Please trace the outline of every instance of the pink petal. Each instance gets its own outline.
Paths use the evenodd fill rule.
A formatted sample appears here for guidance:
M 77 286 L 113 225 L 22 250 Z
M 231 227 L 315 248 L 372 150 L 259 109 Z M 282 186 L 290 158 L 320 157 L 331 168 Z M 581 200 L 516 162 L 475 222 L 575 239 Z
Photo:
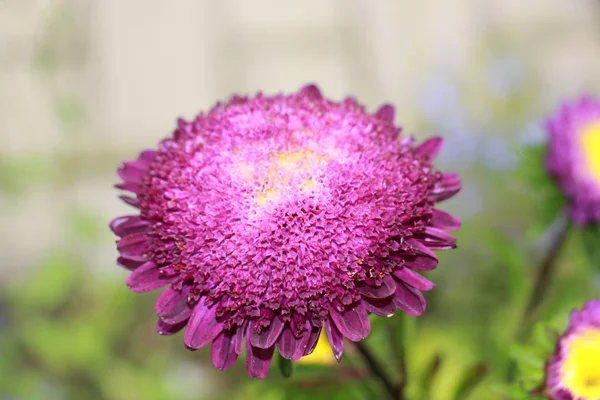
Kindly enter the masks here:
M 415 148 L 416 153 L 424 157 L 428 160 L 434 159 L 439 153 L 443 145 L 443 139 L 440 137 L 433 137 L 428 139 Z
M 188 297 L 189 287 L 181 291 L 176 290 L 171 287 L 167 287 L 159 297 L 155 305 L 156 314 L 167 323 L 171 324 L 175 324 L 189 318 L 193 310 L 188 301 Z
M 312 99 L 317 100 L 322 98 L 322 94 L 320 90 L 317 86 L 313 84 L 311 84 L 304 86 L 301 90 L 301 94 L 302 94 Z
M 117 241 L 117 249 L 122 256 L 130 258 L 135 257 L 139 257 L 144 256 L 148 248 L 148 239 L 147 235 L 143 234 L 136 235 L 130 235 L 123 238 Z
M 393 273 L 395 277 L 409 285 L 419 290 L 427 291 L 432 289 L 436 286 L 434 283 L 423 277 L 423 276 L 407 267 L 403 267 L 403 268 L 395 270 Z
M 367 337 L 370 331 L 370 324 L 367 313 L 362 303 L 358 303 L 357 305 L 340 313 L 332 307 L 329 308 L 331 318 L 342 335 L 353 341 L 358 341 Z
M 265 349 L 273 346 L 276 342 L 284 328 L 284 322 L 278 317 L 276 317 L 267 328 L 262 329 L 262 331 L 258 332 L 256 331 L 255 326 L 253 322 L 250 323 L 250 329 L 248 330 L 249 338 L 250 342 L 253 346 Z
M 214 367 L 220 370 L 226 370 L 232 367 L 237 359 L 238 355 L 235 350 L 235 337 L 234 333 L 222 331 L 213 341 L 211 349 L 211 357 Z
M 423 243 L 430 249 L 437 250 L 446 250 L 456 248 L 456 239 L 444 230 L 429 226 L 425 228 L 424 237 Z
M 316 347 L 317 344 L 320 336 L 321 331 L 321 327 L 313 327 L 311 332 L 305 349 L 302 356 L 306 356 L 312 353 Z
M 383 299 L 376 299 L 364 298 L 364 305 L 367 311 L 379 316 L 384 317 L 389 317 L 393 315 L 396 311 L 397 307 L 393 303 L 393 298 Z
M 457 218 L 450 214 L 440 210 L 434 209 L 432 219 L 431 221 L 432 225 L 438 228 L 443 229 L 447 231 L 455 231 L 459 229 L 461 225 L 461 221 Z
M 288 328 L 284 329 L 281 334 L 277 343 L 278 350 L 281 356 L 287 359 L 293 359 L 293 355 L 296 353 L 299 343 L 300 345 L 300 340 L 295 338 L 291 331 L 288 326 Z
M 153 262 L 147 262 L 131 273 L 126 282 L 130 289 L 135 292 L 140 293 L 158 289 L 170 283 L 169 279 L 165 279 L 160 275 L 158 267 Z
M 216 304 L 211 307 L 206 307 L 204 304 L 204 298 L 202 298 L 195 307 L 187 326 L 184 337 L 184 342 L 187 347 L 191 349 L 197 349 L 203 347 L 215 339 L 216 337 L 223 329 L 222 323 L 217 322 L 215 312 L 216 314 Z
M 265 379 L 268 374 L 274 351 L 274 346 L 267 349 L 258 348 L 251 345 L 249 339 L 247 339 L 246 348 L 247 352 L 246 361 L 247 370 L 250 377 Z
M 422 315 L 426 308 L 426 302 L 424 297 L 421 292 L 411 287 L 402 284 L 398 284 L 398 287 L 393 301 L 395 306 L 401 309 L 410 315 L 417 316 Z
M 375 115 L 377 117 L 383 120 L 390 122 L 394 122 L 395 114 L 395 110 L 393 106 L 389 104 L 383 104 L 377 111 Z
M 178 332 L 186 326 L 187 322 L 187 320 L 176 324 L 169 324 L 159 319 L 156 326 L 156 331 L 161 335 L 167 336 L 172 335 Z
M 122 238 L 128 235 L 143 233 L 147 230 L 148 223 L 144 221 L 138 216 L 123 216 L 113 220 L 110 224 L 111 230 L 118 236 Z
M 396 284 L 394 280 L 391 276 L 387 275 L 382 280 L 381 286 L 377 287 L 371 286 L 367 284 L 362 284 L 357 286 L 358 291 L 363 295 L 368 297 L 377 299 L 389 297 L 395 292 L 396 288 Z
M 146 257 L 144 256 L 132 258 L 129 258 L 121 256 L 117 258 L 117 263 L 121 266 L 129 270 L 134 270 L 142 265 L 146 262 Z
M 432 196 L 434 200 L 440 202 L 449 198 L 453 196 L 460 191 L 462 185 L 460 179 L 458 175 L 454 173 L 444 173 L 440 182 L 436 186 L 433 191 Z
M 332 320 L 326 320 L 324 324 L 326 333 L 331 347 L 335 357 L 338 362 L 340 361 L 343 353 L 344 340 L 342 335 L 335 325 Z

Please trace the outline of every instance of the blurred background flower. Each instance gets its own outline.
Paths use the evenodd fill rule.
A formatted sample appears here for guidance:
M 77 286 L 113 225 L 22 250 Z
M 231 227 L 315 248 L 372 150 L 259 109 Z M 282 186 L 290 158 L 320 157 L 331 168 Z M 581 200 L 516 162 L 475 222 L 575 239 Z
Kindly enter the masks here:
M 115 267 L 114 238 L 105 226 L 111 217 L 128 212 L 109 188 L 116 182 L 115 168 L 142 148 L 173 132 L 177 116 L 189 117 L 234 93 L 292 91 L 306 82 L 317 82 L 330 98 L 354 95 L 372 110 L 384 100 L 396 105 L 396 122 L 419 139 L 439 133 L 446 139 L 437 167 L 460 172 L 465 184 L 461 194 L 444 206 L 463 220 L 458 250 L 441 256 L 441 268 L 427 276 L 439 284 L 428 296 L 428 313 L 417 323 L 409 319 L 402 329 L 380 329 L 368 342 L 395 370 L 390 350 L 377 345 L 389 335 L 409 342 L 407 396 L 420 399 L 463 399 L 480 361 L 488 366 L 485 381 L 471 392 L 472 399 L 501 399 L 503 374 L 532 273 L 547 238 L 531 227 L 545 193 L 519 180 L 523 144 L 543 140 L 542 123 L 562 99 L 600 92 L 600 7 L 597 1 L 548 0 L 541 2 L 471 0 L 423 1 L 307 0 L 299 4 L 275 1 L 143 0 L 0 0 L 0 238 L 0 399 L 193 399 L 374 398 L 375 385 L 366 376 L 362 365 L 351 358 L 333 369 L 319 364 L 298 366 L 293 380 L 248 381 L 242 367 L 225 374 L 209 368 L 210 351 L 187 352 L 176 340 L 163 340 L 153 332 L 153 294 L 136 296 L 122 285 L 127 272 Z M 570 309 L 599 293 L 592 277 L 596 273 L 575 235 L 558 261 L 557 277 L 539 318 L 563 328 Z

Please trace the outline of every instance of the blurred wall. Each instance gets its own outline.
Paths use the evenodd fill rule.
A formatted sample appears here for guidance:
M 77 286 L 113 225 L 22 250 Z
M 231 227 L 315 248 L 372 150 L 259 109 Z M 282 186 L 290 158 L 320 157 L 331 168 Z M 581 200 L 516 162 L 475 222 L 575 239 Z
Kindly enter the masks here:
M 293 91 L 306 82 L 317 82 L 328 96 L 339 99 L 352 93 L 372 109 L 382 102 L 394 102 L 398 108 L 397 119 L 411 135 L 422 136 L 439 129 L 449 143 L 443 154 L 448 165 L 468 169 L 468 161 L 489 150 L 496 155 L 505 137 L 517 138 L 527 132 L 519 123 L 499 133 L 490 111 L 497 102 L 509 105 L 521 86 L 534 82 L 531 113 L 522 120 L 555 106 L 559 98 L 600 89 L 597 73 L 600 68 L 600 43 L 596 36 L 600 15 L 596 2 L 581 0 L 500 1 L 478 0 L 306 0 L 299 2 L 268 0 L 173 0 L 0 0 L 0 207 L 0 271 L 23 271 L 51 246 L 72 246 L 65 236 L 73 210 L 106 222 L 112 217 L 128 211 L 111 188 L 119 160 L 133 158 L 141 148 L 154 146 L 158 139 L 171 133 L 177 116 L 189 117 L 234 93 Z M 107 229 L 103 247 L 94 246 L 90 255 L 99 271 L 116 271 L 112 238 Z M 467 165 L 458 165 L 458 159 L 467 160 Z

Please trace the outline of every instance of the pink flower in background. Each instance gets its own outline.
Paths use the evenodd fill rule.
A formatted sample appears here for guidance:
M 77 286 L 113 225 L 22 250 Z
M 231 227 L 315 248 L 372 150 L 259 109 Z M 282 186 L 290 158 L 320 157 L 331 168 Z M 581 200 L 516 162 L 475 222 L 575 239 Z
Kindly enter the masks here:
M 547 123 L 549 138 L 548 156 L 546 161 L 549 172 L 558 182 L 563 192 L 570 202 L 570 215 L 575 224 L 581 225 L 600 222 L 600 101 L 588 97 L 584 97 L 573 104 L 565 104 L 550 117 Z
M 126 283 L 137 293 L 166 287 L 156 302 L 157 330 L 166 336 L 185 328 L 184 341 L 188 348 L 197 349 L 212 343 L 212 361 L 218 369 L 230 368 L 245 348 L 249 376 L 266 377 L 275 348 L 285 358 L 295 360 L 312 353 L 323 329 L 338 361 L 342 355 L 344 338 L 357 342 L 370 334 L 369 313 L 389 318 L 398 309 L 412 315 L 421 315 L 427 306 L 422 292 L 435 286 L 419 273 L 436 268 L 438 261 L 433 251 L 455 248 L 455 239 L 446 232 L 458 229 L 461 221 L 434 206 L 460 191 L 460 179 L 453 173 L 440 173 L 431 165 L 443 142 L 435 137 L 417 146 L 393 125 L 394 109 L 387 104 L 371 115 L 351 97 L 339 103 L 326 100 L 315 86 L 308 86 L 292 95 L 236 97 L 189 122 L 181 120 L 173 136 L 162 141 L 156 151 L 145 151 L 134 161 L 127 162 L 118 170 L 123 182 L 117 186 L 134 194 L 122 199 L 140 210 L 138 214 L 115 219 L 110 226 L 118 237 L 119 264 L 132 271 Z
M 547 379 L 546 384 L 550 400 L 595 400 L 600 399 L 600 300 L 590 300 L 581 311 L 577 310 L 572 312 L 568 329 L 560 339 L 554 356 L 547 366 Z

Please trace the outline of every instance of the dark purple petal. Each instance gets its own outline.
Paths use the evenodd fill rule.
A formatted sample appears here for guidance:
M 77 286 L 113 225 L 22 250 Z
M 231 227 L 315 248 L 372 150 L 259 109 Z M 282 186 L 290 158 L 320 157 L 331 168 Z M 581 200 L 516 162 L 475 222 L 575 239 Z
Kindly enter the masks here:
M 383 104 L 377 111 L 375 115 L 377 117 L 381 119 L 389 122 L 393 122 L 395 117 L 395 110 L 393 106 L 389 104 Z
M 314 84 L 304 86 L 301 90 L 301 93 L 312 99 L 317 100 L 322 98 L 322 94 L 319 88 Z
M 415 256 L 414 261 L 407 257 L 406 261 L 411 267 L 416 269 L 427 270 L 434 269 L 437 265 L 438 261 L 437 257 L 433 251 L 431 250 L 420 241 L 416 239 L 409 239 L 406 243 L 410 245 L 410 250 Z
M 414 256 L 407 259 L 404 266 L 423 271 L 428 271 L 432 270 L 436 268 L 438 264 L 438 258 L 432 258 L 428 256 Z
M 187 347 L 191 349 L 197 349 L 203 347 L 215 339 L 216 337 L 223 329 L 222 323 L 218 322 L 215 315 L 216 305 L 207 308 L 204 304 L 204 298 L 202 298 L 195 307 L 187 326 L 184 337 L 184 342 Z
M 127 235 L 138 234 L 146 231 L 148 226 L 147 222 L 143 220 L 138 216 L 123 216 L 113 220 L 110 225 L 111 230 L 118 236 L 122 238 Z
M 294 354 L 297 350 L 299 343 L 300 345 L 300 340 L 296 339 L 289 328 L 285 328 L 282 332 L 277 343 L 278 349 L 281 356 L 287 359 L 292 359 Z
M 157 322 L 156 329 L 157 333 L 161 335 L 167 336 L 172 335 L 178 332 L 186 326 L 188 320 L 180 322 L 176 324 L 169 324 L 163 321 L 164 320 L 160 320 Z
M 170 283 L 168 279 L 165 279 L 160 275 L 158 267 L 152 262 L 147 262 L 131 273 L 127 279 L 126 283 L 132 291 L 139 293 L 145 292 L 158 289 Z
M 274 351 L 274 346 L 267 349 L 263 349 L 252 346 L 248 338 L 246 345 L 247 354 L 246 361 L 247 371 L 250 377 L 265 379 L 268 374 Z
M 429 160 L 434 159 L 439 153 L 443 145 L 443 139 L 440 137 L 433 137 L 428 139 L 415 148 L 416 153 L 424 157 Z
M 370 324 L 367 313 L 362 303 L 358 303 L 358 304 L 341 312 L 339 312 L 332 307 L 329 308 L 331 319 L 334 322 L 338 329 L 344 336 L 353 341 L 358 341 L 367 337 L 370 331 Z
M 137 198 L 125 195 L 122 195 L 118 197 L 126 203 L 136 208 L 140 208 L 140 204 Z
M 263 348 L 263 349 L 272 347 L 276 342 L 284 328 L 284 322 L 277 316 L 271 323 L 268 327 L 263 329 L 259 332 L 255 329 L 255 325 L 252 321 L 250 324 L 250 327 L 248 331 L 250 343 L 256 347 Z
M 364 298 L 364 305 L 367 311 L 379 316 L 384 317 L 389 317 L 393 315 L 396 311 L 397 307 L 394 305 L 392 297 L 384 299 L 376 299 Z
M 211 357 L 214 367 L 220 370 L 226 370 L 232 367 L 237 359 L 238 355 L 235 350 L 235 337 L 234 333 L 222 331 L 213 341 L 211 351 Z
M 236 353 L 238 355 L 242 353 L 244 346 L 244 334 L 246 331 L 247 324 L 243 324 L 242 326 L 237 328 L 235 332 L 234 338 L 234 349 Z
M 137 235 L 130 235 L 123 238 L 117 241 L 117 248 L 121 255 L 128 258 L 139 257 L 144 256 L 148 248 L 148 239 L 147 235 L 143 234 L 139 234 Z
M 422 315 L 426 308 L 426 302 L 424 297 L 421 292 L 409 286 L 407 286 L 399 283 L 393 300 L 395 306 L 401 309 L 410 315 L 417 316 Z
M 298 338 L 296 345 L 296 349 L 292 356 L 292 360 L 297 360 L 304 356 L 307 350 L 309 343 L 311 339 L 311 331 L 308 330 L 304 332 L 302 336 Z
M 340 361 L 343 353 L 343 349 L 344 343 L 343 336 L 340 331 L 336 327 L 334 322 L 330 320 L 326 320 L 324 324 L 325 330 L 331 347 L 334 355 L 337 361 Z
M 357 285 L 357 290 L 363 295 L 372 298 L 376 298 L 376 299 L 389 297 L 395 292 L 396 288 L 396 284 L 394 280 L 391 276 L 387 275 L 382 279 L 381 286 L 377 287 L 366 284 Z
M 434 283 L 423 277 L 423 276 L 407 267 L 402 268 L 398 269 L 393 272 L 394 276 L 400 280 L 419 290 L 426 291 L 433 289 L 436 285 Z
M 311 333 L 310 333 L 308 342 L 304 351 L 303 356 L 306 356 L 312 353 L 316 347 L 317 344 L 320 336 L 321 331 L 321 327 L 313 327 Z
M 453 196 L 460 191 L 461 187 L 462 187 L 460 179 L 457 174 L 453 173 L 444 173 L 440 182 L 437 184 L 432 193 L 432 195 L 435 201 L 440 202 L 449 198 Z
M 167 323 L 174 324 L 189 318 L 193 310 L 188 301 L 188 296 L 189 288 L 185 288 L 183 291 L 176 290 L 171 287 L 167 287 L 159 297 L 155 305 L 156 314 Z
M 146 262 L 146 257 L 144 256 L 132 258 L 129 258 L 121 256 L 117 258 L 117 263 L 121 266 L 129 270 L 134 270 L 142 265 Z
M 422 243 L 430 249 L 435 250 L 446 250 L 456 248 L 456 239 L 444 230 L 432 227 L 426 227 L 424 234 L 424 238 Z
M 432 217 L 432 222 L 431 220 L 432 225 L 438 228 L 443 229 L 447 231 L 455 231 L 459 229 L 461 225 L 461 221 L 457 218 L 450 214 L 440 210 L 434 209 Z

